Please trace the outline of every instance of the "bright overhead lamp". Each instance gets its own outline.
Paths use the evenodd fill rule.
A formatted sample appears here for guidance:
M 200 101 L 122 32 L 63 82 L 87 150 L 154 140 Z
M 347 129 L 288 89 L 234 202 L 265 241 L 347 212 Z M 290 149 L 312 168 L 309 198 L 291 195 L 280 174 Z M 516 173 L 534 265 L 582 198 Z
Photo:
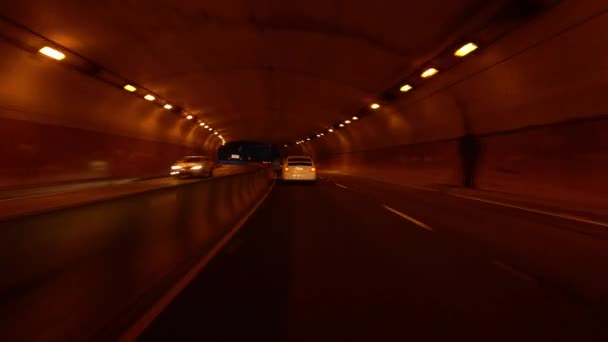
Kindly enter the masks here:
M 370 108 L 375 109 L 373 110 L 380 108 L 380 105 L 378 103 L 374 103 L 370 105 Z
M 309 141 L 312 139 L 308 138 L 305 140 Z
M 352 122 L 349 120 L 345 120 L 344 122 L 345 124 L 349 124 Z
M 331 133 L 335 131 L 334 130 L 333 128 L 329 128 L 328 131 L 329 132 Z
M 438 70 L 432 67 L 427 69 L 421 74 L 421 77 L 426 78 L 432 77 L 433 76 L 438 73 Z
M 174 107 L 170 104 L 165 104 L 163 107 L 168 110 L 170 110 Z
M 62 60 L 65 58 L 65 54 L 57 50 L 47 46 L 45 46 L 39 50 L 40 53 L 45 55 L 56 60 Z
M 145 99 L 149 101 L 154 101 L 155 99 L 156 98 L 152 95 L 150 94 L 146 94 L 148 95 L 144 96 L 144 100 Z
M 208 130 L 210 131 L 214 131 L 213 130 L 210 126 Z
M 354 121 L 358 120 L 359 118 L 357 116 L 353 116 L 352 119 Z
M 318 134 L 315 136 L 319 137 L 322 135 Z
M 339 124 L 339 127 L 344 127 L 344 124 L 340 123 L 342 124 Z
M 209 126 L 208 125 L 204 125 L 204 128 L 209 128 Z
M 406 84 L 400 87 L 400 89 L 401 92 L 407 92 L 411 90 L 412 90 L 412 86 L 408 84 Z
M 189 115 L 185 118 L 189 120 L 193 119 L 193 116 L 192 115 Z
M 134 92 L 138 89 L 132 85 L 128 84 L 126 84 L 123 88 L 128 91 L 130 92 Z
M 454 55 L 458 57 L 463 57 L 476 50 L 478 47 L 477 45 L 471 42 L 468 43 L 464 45 L 454 52 Z
M 206 124 L 202 122 L 198 125 L 200 126 L 204 126 Z
M 214 132 L 214 135 L 218 135 L 219 134 L 216 130 L 216 132 Z
M 320 133 L 321 136 L 324 136 L 324 133 Z

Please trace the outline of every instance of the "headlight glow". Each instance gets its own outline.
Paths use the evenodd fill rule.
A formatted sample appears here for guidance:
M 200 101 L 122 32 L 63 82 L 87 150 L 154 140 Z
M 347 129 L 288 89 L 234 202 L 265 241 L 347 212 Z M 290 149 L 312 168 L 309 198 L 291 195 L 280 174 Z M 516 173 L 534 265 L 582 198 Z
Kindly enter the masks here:
M 202 165 L 196 165 L 198 166 L 194 166 L 190 169 L 193 170 L 198 170 L 202 169 Z
M 170 168 L 173 170 L 178 170 L 182 169 L 182 167 L 178 165 L 174 165 Z

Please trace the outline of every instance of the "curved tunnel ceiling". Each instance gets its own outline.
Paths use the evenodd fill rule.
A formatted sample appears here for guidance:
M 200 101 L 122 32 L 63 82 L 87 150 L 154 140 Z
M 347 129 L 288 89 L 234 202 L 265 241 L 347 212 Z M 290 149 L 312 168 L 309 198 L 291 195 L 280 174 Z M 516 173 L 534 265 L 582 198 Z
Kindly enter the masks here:
M 82 56 L 150 90 L 196 115 L 222 132 L 227 140 L 255 140 L 276 143 L 292 143 L 354 114 L 380 98 L 383 92 L 422 67 L 432 58 L 488 27 L 488 22 L 513 2 L 474 0 L 448 1 L 310 1 L 298 3 L 279 0 L 263 1 L 133 1 L 69 2 L 28 1 L 1 5 L 0 10 L 5 17 Z

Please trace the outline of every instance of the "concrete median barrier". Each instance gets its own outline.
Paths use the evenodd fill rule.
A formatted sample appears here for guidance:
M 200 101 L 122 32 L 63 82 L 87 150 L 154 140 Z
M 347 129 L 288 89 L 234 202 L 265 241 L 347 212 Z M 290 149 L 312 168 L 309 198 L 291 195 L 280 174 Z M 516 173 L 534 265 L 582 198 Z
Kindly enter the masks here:
M 251 172 L 155 190 L 96 203 L 0 222 L 0 341 L 76 341 L 100 337 L 111 338 L 122 327 L 126 327 L 153 303 L 235 226 L 263 197 L 270 187 L 272 179 L 268 169 L 259 169 Z

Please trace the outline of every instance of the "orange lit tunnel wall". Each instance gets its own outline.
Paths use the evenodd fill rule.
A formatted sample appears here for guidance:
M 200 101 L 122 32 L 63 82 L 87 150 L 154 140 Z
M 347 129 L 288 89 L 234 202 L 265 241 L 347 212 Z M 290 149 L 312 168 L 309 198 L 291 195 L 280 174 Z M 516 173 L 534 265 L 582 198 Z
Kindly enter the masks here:
M 608 15 L 604 0 L 564 1 L 549 12 L 464 60 L 454 68 L 439 74 L 393 103 L 345 128 L 303 145 L 304 151 L 315 155 L 322 168 L 381 179 L 397 183 L 419 185 L 461 185 L 461 158 L 459 152 L 459 137 L 468 132 L 478 137 L 481 151 L 475 178 L 477 188 L 517 194 L 532 198 L 563 201 L 581 207 L 605 208 L 608 201 L 608 142 L 606 138 L 608 106 L 608 34 Z
M 196 153 L 214 154 L 217 149 L 217 140 L 196 127 L 193 123 L 177 115 L 131 94 L 61 65 L 61 63 L 16 47 L 0 40 L 0 122 L 0 188 L 112 177 L 149 177 L 165 175 L 171 162 L 187 154 Z

